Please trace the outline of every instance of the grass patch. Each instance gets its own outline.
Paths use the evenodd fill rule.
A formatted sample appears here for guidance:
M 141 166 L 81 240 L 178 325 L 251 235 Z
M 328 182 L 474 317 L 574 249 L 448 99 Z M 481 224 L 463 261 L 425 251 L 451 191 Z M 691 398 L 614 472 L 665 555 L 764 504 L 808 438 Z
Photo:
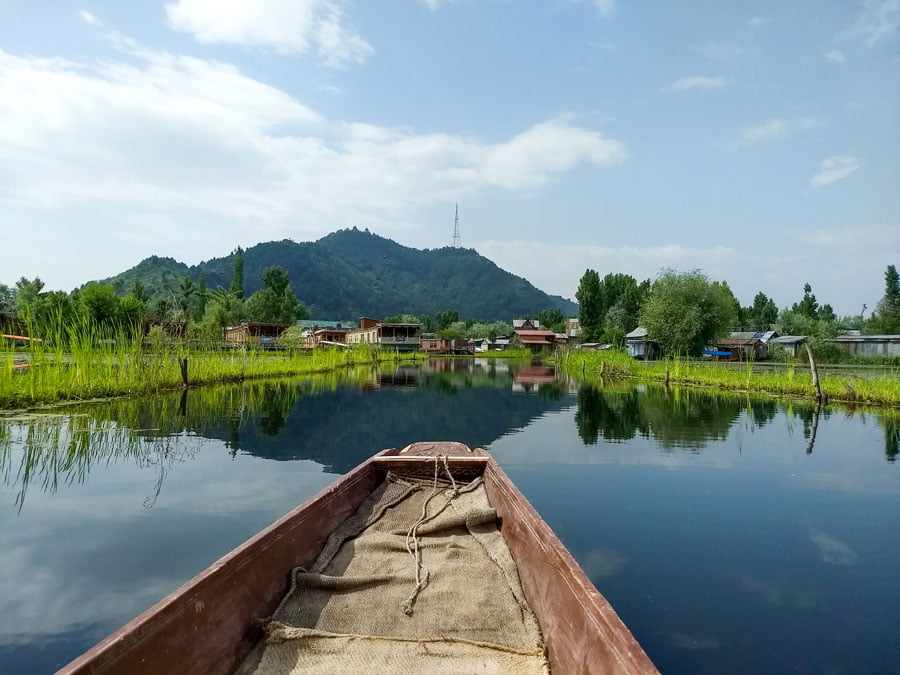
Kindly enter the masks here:
M 586 377 L 621 378 L 636 378 L 649 381 L 667 382 L 735 391 L 757 392 L 808 398 L 816 398 L 811 376 L 807 371 L 797 371 L 791 364 L 783 371 L 754 372 L 752 364 L 739 368 L 724 367 L 715 363 L 693 361 L 675 358 L 649 362 L 637 361 L 622 352 L 615 351 L 599 352 L 578 351 L 559 356 L 555 361 L 571 374 L 582 374 Z M 860 377 L 852 375 L 834 374 L 819 375 L 822 392 L 831 401 L 892 406 L 900 406 L 900 369 L 888 369 L 879 377 Z
M 397 361 L 421 361 L 427 357 L 419 353 L 403 354 L 379 350 L 370 346 L 341 350 L 296 350 L 274 351 L 258 349 L 215 349 L 181 343 L 170 344 L 161 342 L 146 345 L 140 337 L 131 337 L 124 331 L 105 333 L 89 325 L 82 325 L 40 342 L 32 342 L 21 352 L 8 343 L 0 344 L 0 409 L 23 408 L 43 404 L 160 392 L 182 387 L 180 359 L 188 359 L 188 386 L 241 381 L 250 379 L 304 375 L 331 371 L 352 366 Z M 22 368 L 17 361 L 28 363 Z

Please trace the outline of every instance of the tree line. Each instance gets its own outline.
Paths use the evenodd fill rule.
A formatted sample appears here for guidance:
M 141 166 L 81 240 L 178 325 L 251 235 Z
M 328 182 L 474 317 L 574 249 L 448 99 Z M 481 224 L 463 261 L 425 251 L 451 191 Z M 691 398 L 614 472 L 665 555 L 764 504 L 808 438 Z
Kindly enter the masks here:
M 69 327 L 85 322 L 104 332 L 119 332 L 133 333 L 157 326 L 180 336 L 205 340 L 217 340 L 221 338 L 223 328 L 245 320 L 273 323 L 293 324 L 297 319 L 309 318 L 309 311 L 293 292 L 287 273 L 279 266 L 268 267 L 262 273 L 263 288 L 245 298 L 244 287 L 243 252 L 240 246 L 234 253 L 234 270 L 229 288 L 208 289 L 202 273 L 196 282 L 187 277 L 182 278 L 177 289 L 152 300 L 141 279 L 135 279 L 129 292 L 120 297 L 112 285 L 92 282 L 68 294 L 61 291 L 45 291 L 43 280 L 22 278 L 12 287 L 0 283 L 0 312 L 14 314 L 29 325 L 33 336 L 51 335 L 64 336 Z
M 827 351 L 826 340 L 846 330 L 855 329 L 867 334 L 900 334 L 900 278 L 894 265 L 889 265 L 885 271 L 885 294 L 868 320 L 862 314 L 838 317 L 830 304 L 820 304 L 808 283 L 804 284 L 802 297 L 788 308 L 778 309 L 774 301 L 761 291 L 749 306 L 742 306 L 725 281 L 713 281 L 699 270 L 681 273 L 665 268 L 656 280 L 639 282 L 628 274 L 608 274 L 602 278 L 595 270 L 587 269 L 581 278 L 576 295 L 579 305 L 579 319 L 583 341 L 623 345 L 625 334 L 642 325 L 666 354 L 695 355 L 732 331 L 765 331 L 776 328 L 781 335 L 805 335 L 817 349 Z

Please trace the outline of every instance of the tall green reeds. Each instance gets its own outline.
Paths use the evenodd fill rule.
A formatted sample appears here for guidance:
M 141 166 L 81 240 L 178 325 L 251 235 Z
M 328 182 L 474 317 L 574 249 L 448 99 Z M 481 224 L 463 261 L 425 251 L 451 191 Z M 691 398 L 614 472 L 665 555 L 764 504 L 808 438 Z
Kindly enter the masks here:
M 242 381 L 246 379 L 309 374 L 386 361 L 424 359 L 422 354 L 399 354 L 379 350 L 368 345 L 346 350 L 295 350 L 273 351 L 251 347 L 233 349 L 176 342 L 157 341 L 146 343 L 138 331 L 129 331 L 127 327 L 103 328 L 88 320 L 74 325 L 58 326 L 42 337 L 42 341 L 32 340 L 22 349 L 4 340 L 0 346 L 0 408 L 19 408 L 40 404 L 163 391 L 182 386 L 179 359 L 187 359 L 189 385 Z
M 814 399 L 815 393 L 809 372 L 796 372 L 792 362 L 785 371 L 756 372 L 751 363 L 742 369 L 736 369 L 710 362 L 692 361 L 676 358 L 648 362 L 636 361 L 622 352 L 608 351 L 604 352 L 572 352 L 568 358 L 559 358 L 557 362 L 573 374 L 601 375 L 605 378 L 620 378 L 631 377 L 640 379 L 709 387 L 735 391 L 761 392 Z M 822 391 L 829 400 L 858 403 L 900 406 L 900 369 L 888 369 L 877 377 L 862 378 L 851 375 L 826 374 L 819 377 Z

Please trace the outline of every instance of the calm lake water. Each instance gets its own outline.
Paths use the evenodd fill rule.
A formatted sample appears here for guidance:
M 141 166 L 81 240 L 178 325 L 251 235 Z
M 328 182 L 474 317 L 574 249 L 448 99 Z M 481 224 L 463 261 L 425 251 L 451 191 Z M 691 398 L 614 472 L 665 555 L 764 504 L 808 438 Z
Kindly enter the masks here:
M 472 360 L 431 361 L 421 368 L 357 372 L 311 380 L 212 389 L 66 409 L 58 414 L 0 420 L 0 672 L 51 673 L 230 550 L 378 450 L 420 440 L 455 440 L 487 448 L 564 542 L 663 673 L 900 673 L 900 461 L 900 415 L 826 408 L 818 415 L 805 403 L 704 394 L 694 390 L 624 385 L 581 388 L 541 367 Z

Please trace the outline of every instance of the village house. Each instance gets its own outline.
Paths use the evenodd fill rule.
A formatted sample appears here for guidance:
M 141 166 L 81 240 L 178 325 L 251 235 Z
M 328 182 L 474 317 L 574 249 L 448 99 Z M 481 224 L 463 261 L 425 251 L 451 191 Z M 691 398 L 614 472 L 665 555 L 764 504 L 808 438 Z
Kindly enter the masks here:
M 367 317 L 360 318 L 359 329 L 352 330 L 347 333 L 347 345 L 371 344 L 386 349 L 403 352 L 419 350 L 421 341 L 421 323 L 386 323 Z
M 278 337 L 288 328 L 288 324 L 255 322 L 251 321 L 243 321 L 238 325 L 226 328 L 224 334 L 225 342 L 234 345 L 268 348 L 276 348 Z
M 776 336 L 770 342 L 771 345 L 780 347 L 786 351 L 792 357 L 797 358 L 801 346 L 806 340 L 806 336 L 788 335 Z
M 534 353 L 551 350 L 555 345 L 556 334 L 553 331 L 532 329 L 517 329 L 513 331 L 514 333 L 513 342 L 521 344 L 521 346 L 530 350 Z
M 334 347 L 348 347 L 347 340 L 347 336 L 351 329 L 350 327 L 334 326 L 332 327 L 310 328 L 304 330 L 302 346 L 307 349 Z
M 900 356 L 900 335 L 882 334 L 884 335 L 841 335 L 827 341 L 836 345 L 849 354 L 864 356 Z
M 425 353 L 432 354 L 469 354 L 473 353 L 472 341 L 463 338 L 455 339 L 442 338 L 438 337 L 434 334 L 423 334 L 420 343 L 420 350 Z
M 644 327 L 639 326 L 625 335 L 626 347 L 627 354 L 633 358 L 640 360 L 652 360 L 658 358 L 659 354 L 659 344 L 655 341 L 648 338 L 648 330 Z
M 720 339 L 716 344 L 718 351 L 729 352 L 729 356 L 724 360 L 744 361 L 757 360 L 767 358 L 768 354 L 768 343 L 778 335 L 775 331 L 764 331 L 750 332 L 731 332 L 728 338 Z

